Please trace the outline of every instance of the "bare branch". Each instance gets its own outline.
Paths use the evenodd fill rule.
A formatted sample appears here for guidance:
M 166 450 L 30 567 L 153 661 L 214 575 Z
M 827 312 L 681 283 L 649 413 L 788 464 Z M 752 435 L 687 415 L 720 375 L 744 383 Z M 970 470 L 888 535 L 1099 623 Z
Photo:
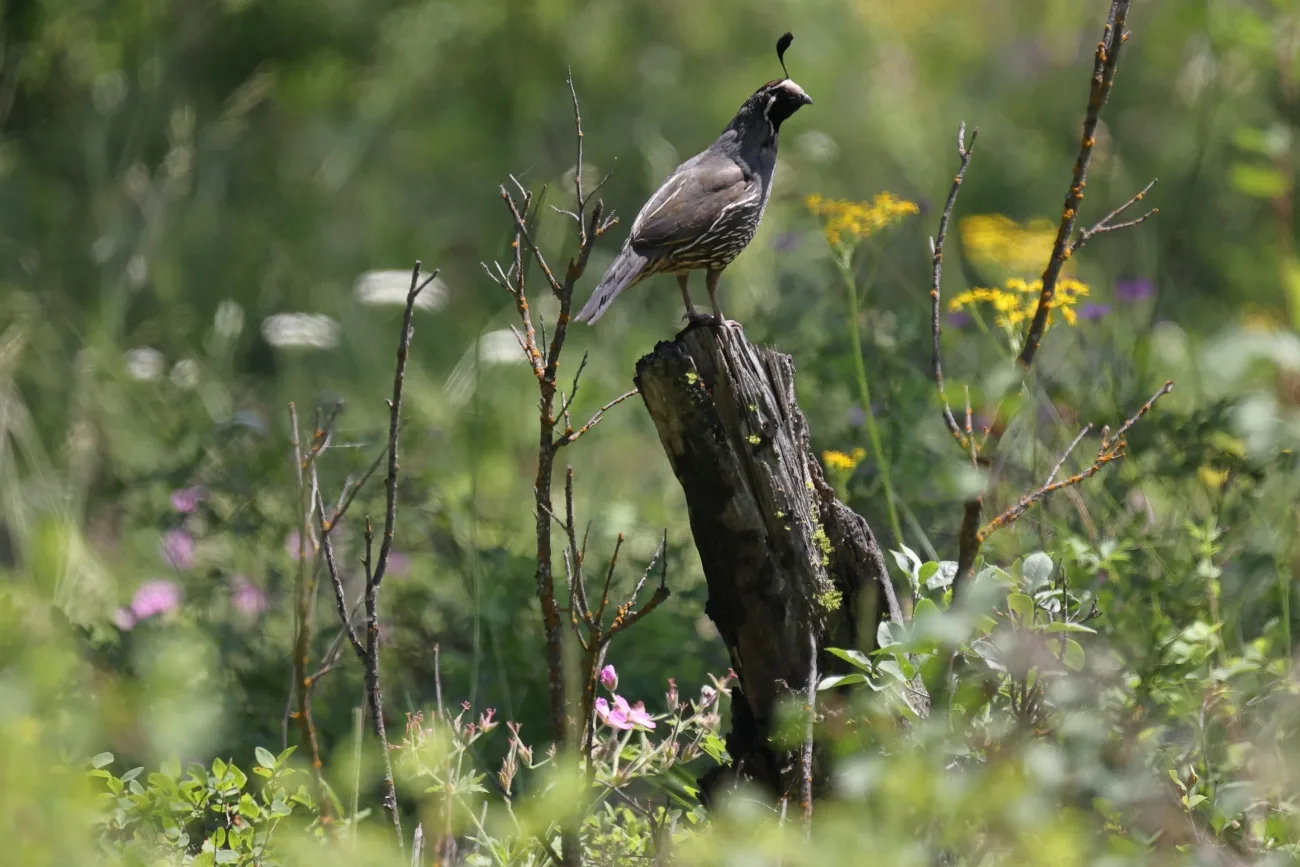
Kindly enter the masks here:
M 1050 258 L 1042 276 L 1042 287 L 1036 312 L 1028 328 L 1018 360 L 1026 369 L 1032 364 L 1044 333 L 1057 282 L 1063 266 L 1072 251 L 1070 237 L 1073 233 L 1087 180 L 1087 174 L 1095 144 L 1095 133 L 1101 111 L 1108 99 L 1113 85 L 1121 49 L 1128 36 L 1124 31 L 1131 0 L 1113 0 L 1101 42 L 1097 44 L 1091 88 L 1081 135 L 1080 150 L 1075 164 L 1071 185 L 1066 195 L 1061 219 Z
M 968 433 L 964 435 L 953 415 L 945 390 L 941 362 L 941 280 L 944 248 L 948 227 L 958 194 L 972 156 L 978 128 L 972 131 L 969 146 L 965 139 L 965 123 L 959 126 L 957 141 L 960 166 L 954 178 L 944 207 L 941 213 L 937 235 L 931 242 L 932 252 L 931 306 L 932 310 L 932 371 L 941 401 L 944 422 L 957 443 L 965 450 L 968 446 Z
M 1071 253 L 1076 252 L 1094 236 L 1098 234 L 1114 231 L 1138 225 L 1158 212 L 1158 208 L 1152 209 L 1136 219 L 1116 224 L 1111 222 L 1137 202 L 1143 200 L 1145 196 L 1153 187 L 1159 179 L 1152 179 L 1144 188 L 1097 223 L 1088 229 L 1081 230 L 1078 236 L 1071 246 Z
M 586 424 L 576 431 L 567 431 L 556 440 L 554 446 L 556 450 L 575 441 L 601 421 L 608 410 L 638 393 L 638 391 L 634 389 L 616 397 L 596 411 Z
M 1017 503 L 1000 514 L 979 530 L 978 538 L 981 543 L 995 530 L 1013 523 L 1036 503 L 1055 491 L 1079 484 L 1096 474 L 1107 464 L 1127 456 L 1124 436 L 1154 405 L 1160 398 L 1171 391 L 1174 385 L 1173 381 L 1168 381 L 1125 422 L 1113 437 L 1103 431 L 1102 443 L 1092 464 L 1079 473 L 1059 481 L 1054 481 L 1069 455 L 1092 426 L 1086 426 L 1074 440 L 1041 487 L 1023 496 Z
M 1091 429 L 1092 424 L 1086 424 L 1067 448 L 1046 479 L 1045 484 L 1050 485 L 1059 473 L 1072 452 L 1078 445 L 1083 438 Z
M 317 512 L 321 534 L 323 554 L 334 592 L 336 607 L 344 633 L 359 658 L 365 661 L 365 649 L 357 636 L 349 615 L 342 581 L 335 561 L 332 542 L 330 536 L 331 526 L 327 526 L 324 503 L 317 489 Z M 315 475 L 316 471 L 314 465 L 311 472 Z

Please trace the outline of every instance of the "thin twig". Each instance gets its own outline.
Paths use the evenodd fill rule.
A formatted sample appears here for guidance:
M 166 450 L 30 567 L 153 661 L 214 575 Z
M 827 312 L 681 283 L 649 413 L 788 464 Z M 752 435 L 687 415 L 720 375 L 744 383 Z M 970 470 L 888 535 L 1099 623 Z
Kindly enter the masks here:
M 1126 202 L 1111 212 L 1091 227 L 1080 231 L 1078 236 L 1071 246 L 1071 254 L 1075 253 L 1094 236 L 1099 234 L 1135 226 L 1159 212 L 1158 208 L 1152 209 L 1136 219 L 1116 224 L 1111 222 L 1135 203 L 1142 200 L 1159 179 L 1152 179 L 1145 187 Z
M 1092 425 L 1089 423 L 1084 426 L 1062 455 L 1060 459 L 1046 478 L 1045 484 L 1050 485 L 1059 473 L 1070 455 L 1084 437 L 1091 429 Z
M 1173 381 L 1168 381 L 1124 423 L 1114 436 L 1104 433 L 1101 445 L 1092 464 L 1079 473 L 1059 481 L 1054 481 L 1069 455 L 1092 426 L 1086 426 L 1074 440 L 1053 469 L 1042 486 L 1024 496 L 1015 504 L 990 521 L 979 530 L 978 539 L 981 543 L 995 530 L 1011 524 L 1038 502 L 1058 490 L 1079 484 L 1096 474 L 1107 464 L 1126 456 L 1126 442 L 1124 436 L 1154 405 L 1160 398 L 1171 391 L 1174 385 Z
M 1113 85 L 1121 48 L 1128 37 L 1124 30 L 1131 0 L 1113 0 L 1102 39 L 1097 45 L 1089 99 L 1082 130 L 1080 148 L 1051 255 L 1042 276 L 1042 287 L 1036 312 L 1028 328 L 1018 361 L 1025 368 L 1031 367 L 1045 330 L 1059 275 L 1072 250 L 1070 238 L 1074 231 L 1087 180 L 1087 174 L 1095 144 L 1095 135 L 1100 113 L 1108 99 Z
M 367 698 L 382 752 L 385 788 L 384 803 L 390 813 L 400 849 L 404 847 L 396 790 L 384 718 L 379 666 L 379 640 L 378 593 L 385 575 L 393 542 L 397 511 L 397 495 L 399 464 L 399 439 L 404 376 L 413 330 L 412 323 L 415 304 L 420 293 L 439 273 L 436 269 L 424 283 L 420 282 L 421 263 L 417 261 L 413 268 L 398 345 L 391 399 L 387 402 L 390 411 L 384 528 L 377 560 L 371 561 L 373 535 L 369 519 L 366 520 L 366 578 L 365 605 L 367 621 L 364 661 Z
M 334 556 L 333 547 L 329 530 L 333 528 L 326 525 L 324 504 L 318 489 L 317 494 L 317 512 L 320 525 L 323 554 L 334 592 L 336 607 L 344 634 L 360 659 L 365 660 L 365 649 L 357 635 L 348 612 L 343 584 Z M 312 470 L 313 476 L 316 471 L 314 465 Z
M 620 395 L 599 408 L 588 421 L 582 427 L 575 431 L 567 430 L 555 441 L 555 448 L 557 449 L 570 444 L 589 431 L 603 419 L 604 415 L 608 410 L 639 393 L 635 388 Z
M 307 750 L 314 781 L 325 821 L 332 821 L 322 770 L 318 737 L 314 723 L 310 691 L 311 681 L 307 672 L 314 621 L 311 602 L 315 599 L 315 589 L 306 551 L 310 536 L 310 521 L 314 506 L 311 499 L 308 475 L 319 451 L 314 450 L 304 456 L 300 438 L 300 428 L 295 404 L 291 402 L 288 409 L 291 426 L 291 442 L 295 463 L 299 502 L 299 547 L 295 585 L 296 606 L 293 654 L 294 688 L 292 696 L 296 706 L 291 716 L 298 721 L 301 739 Z M 318 434 L 313 439 L 322 443 L 329 437 L 318 428 Z
M 941 363 L 941 281 L 944 247 L 949 223 L 961 185 L 970 162 L 979 128 L 973 129 L 969 144 L 965 140 L 966 127 L 963 121 L 959 128 L 957 139 L 960 166 L 954 178 L 944 207 L 941 213 L 937 235 L 931 242 L 932 250 L 932 275 L 930 295 L 932 304 L 932 370 L 942 405 L 943 419 L 950 432 L 963 450 L 967 448 L 967 437 L 962 432 L 954 416 L 945 391 Z
M 327 522 L 328 530 L 322 530 L 323 534 L 331 530 L 341 521 L 357 496 L 378 469 L 388 452 L 388 447 L 386 443 L 384 448 L 375 458 L 356 485 L 345 491 L 346 495 Z

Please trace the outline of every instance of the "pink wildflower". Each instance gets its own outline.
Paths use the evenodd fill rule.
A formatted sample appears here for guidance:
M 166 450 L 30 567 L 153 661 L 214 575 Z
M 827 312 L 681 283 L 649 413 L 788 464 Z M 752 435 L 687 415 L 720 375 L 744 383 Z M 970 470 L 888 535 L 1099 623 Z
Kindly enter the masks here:
M 174 582 L 163 580 L 156 580 L 145 583 L 137 590 L 132 600 L 130 613 L 139 621 L 146 620 L 156 615 L 168 613 L 178 607 L 181 594 L 179 586 Z

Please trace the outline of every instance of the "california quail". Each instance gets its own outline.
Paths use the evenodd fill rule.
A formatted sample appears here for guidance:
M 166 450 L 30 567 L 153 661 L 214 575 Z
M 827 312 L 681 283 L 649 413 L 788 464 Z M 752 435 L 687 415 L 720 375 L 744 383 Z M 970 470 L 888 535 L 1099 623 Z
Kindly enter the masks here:
M 749 97 L 711 147 L 677 167 L 638 213 L 628 239 L 576 319 L 592 325 L 623 290 L 656 273 L 673 273 L 677 277 L 689 321 L 725 322 L 715 293 L 720 274 L 746 246 L 755 234 L 770 194 L 781 124 L 802 106 L 813 102 L 788 76 L 766 84 Z M 715 316 L 697 313 L 688 294 L 689 271 L 706 270 L 706 283 Z M 784 73 L 783 54 L 793 37 L 788 32 L 778 41 L 777 49 Z

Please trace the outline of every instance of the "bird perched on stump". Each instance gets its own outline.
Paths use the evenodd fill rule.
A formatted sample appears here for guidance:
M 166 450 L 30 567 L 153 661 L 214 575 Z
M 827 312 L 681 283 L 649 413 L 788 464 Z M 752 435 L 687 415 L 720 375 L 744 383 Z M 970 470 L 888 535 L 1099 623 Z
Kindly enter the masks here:
M 593 325 L 622 291 L 656 273 L 672 273 L 677 277 L 689 322 L 725 323 L 716 294 L 719 276 L 753 238 L 770 195 L 777 153 L 779 131 L 782 123 L 812 99 L 785 71 L 784 54 L 794 37 L 788 31 L 777 42 L 777 54 L 786 78 L 767 83 L 750 96 L 714 143 L 706 150 L 677 167 L 641 209 L 620 252 L 575 320 Z M 706 285 L 713 308 L 713 316 L 696 312 L 687 289 L 690 271 L 706 270 Z

